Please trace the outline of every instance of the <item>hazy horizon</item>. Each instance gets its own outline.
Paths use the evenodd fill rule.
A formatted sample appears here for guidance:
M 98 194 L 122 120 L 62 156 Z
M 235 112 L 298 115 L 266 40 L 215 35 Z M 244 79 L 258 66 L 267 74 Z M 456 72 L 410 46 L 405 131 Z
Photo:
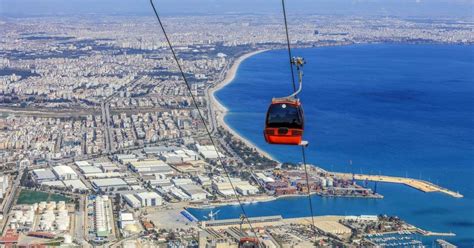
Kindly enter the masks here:
M 298 11 L 302 14 L 341 15 L 376 16 L 422 17 L 427 18 L 472 18 L 474 2 L 469 0 L 389 0 L 384 1 L 374 0 L 294 0 L 286 2 L 289 14 L 295 15 Z M 95 14 L 100 15 L 138 15 L 142 16 L 153 15 L 148 0 L 72 0 L 68 1 L 58 0 L 0 0 L 0 15 L 7 17 L 50 16 Z M 281 12 L 281 2 L 277 0 L 272 1 L 266 0 L 184 0 L 180 1 L 166 0 L 159 0 L 154 3 L 163 15 L 175 15 L 232 14 L 272 14 Z

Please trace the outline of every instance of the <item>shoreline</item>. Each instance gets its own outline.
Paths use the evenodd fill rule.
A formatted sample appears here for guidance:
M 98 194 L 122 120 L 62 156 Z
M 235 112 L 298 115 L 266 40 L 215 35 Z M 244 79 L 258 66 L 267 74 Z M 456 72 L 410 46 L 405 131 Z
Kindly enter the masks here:
M 239 67 L 242 62 L 249 58 L 253 56 L 270 50 L 271 49 L 264 49 L 247 53 L 241 56 L 236 58 L 232 63 L 231 67 L 226 71 L 224 79 L 218 82 L 210 88 L 208 90 L 210 102 L 211 111 L 214 111 L 216 115 L 217 126 L 221 126 L 222 127 L 249 147 L 255 149 L 258 153 L 267 158 L 275 161 L 281 163 L 271 155 L 260 148 L 248 139 L 244 137 L 232 128 L 226 123 L 224 118 L 229 111 L 217 98 L 215 95 L 218 91 L 222 89 L 232 82 L 235 78 Z
M 242 205 L 249 205 L 274 201 L 283 199 L 300 198 L 306 198 L 309 196 L 303 193 L 301 194 L 292 194 L 276 196 L 270 195 L 259 195 L 243 199 Z M 189 208 L 202 210 L 234 205 L 238 205 L 238 202 L 234 201 L 230 201 L 226 202 L 212 202 L 205 205 L 192 204 L 186 205 L 185 209 Z M 310 196 L 318 196 L 324 198 L 345 198 L 368 199 L 383 199 L 383 196 L 379 197 L 374 197 L 352 196 L 343 196 L 345 195 L 334 196 L 321 194 L 317 192 L 311 192 Z

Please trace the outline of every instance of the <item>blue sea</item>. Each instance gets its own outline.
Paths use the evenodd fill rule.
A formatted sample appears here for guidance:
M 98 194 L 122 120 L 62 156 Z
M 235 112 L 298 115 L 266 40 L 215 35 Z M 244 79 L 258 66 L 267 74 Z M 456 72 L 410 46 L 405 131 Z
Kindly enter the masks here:
M 303 92 L 300 97 L 304 107 L 306 119 L 305 138 L 310 144 L 307 150 L 307 162 L 335 171 L 405 176 L 427 180 L 463 194 L 464 198 L 458 199 L 439 193 L 424 193 L 405 186 L 379 183 L 376 190 L 386 197 L 381 199 L 324 198 L 313 196 L 314 213 L 318 215 L 341 214 L 359 215 L 364 214 L 386 214 L 399 216 L 410 223 L 431 231 L 454 232 L 458 236 L 444 238 L 462 247 L 472 247 L 474 243 L 474 46 L 460 45 L 431 45 L 371 44 L 301 49 L 295 49 L 292 54 L 306 58 Z M 286 50 L 273 50 L 253 56 L 242 63 L 233 82 L 218 92 L 217 97 L 230 110 L 225 120 L 233 129 L 282 162 L 301 163 L 301 152 L 299 147 L 267 145 L 262 136 L 264 125 L 265 112 L 272 98 L 290 95 L 292 88 Z M 309 216 L 308 198 L 302 197 L 244 205 L 249 216 L 280 215 L 287 217 Z M 220 206 L 219 219 L 238 218 L 241 213 L 238 206 Z M 191 213 L 201 219 L 209 210 L 190 209 Z M 425 239 L 426 244 L 431 245 L 432 239 Z

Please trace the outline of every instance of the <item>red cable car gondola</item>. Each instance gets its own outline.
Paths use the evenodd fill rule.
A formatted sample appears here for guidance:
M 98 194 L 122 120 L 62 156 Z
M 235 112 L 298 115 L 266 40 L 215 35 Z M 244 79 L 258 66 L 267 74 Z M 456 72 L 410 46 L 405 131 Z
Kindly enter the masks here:
M 296 99 L 297 94 L 301 92 L 302 86 L 302 72 L 299 68 L 306 62 L 301 58 L 293 58 L 291 63 L 297 66 L 296 67 L 299 73 L 299 89 L 291 95 L 287 97 L 273 99 L 267 111 L 264 134 L 266 142 L 273 144 L 296 145 L 300 145 L 305 144 L 302 139 L 304 128 L 304 115 L 301 103 L 297 97 Z
M 302 106 L 298 99 L 273 99 L 271 104 L 268 109 L 266 118 L 265 139 L 268 143 L 273 144 L 299 145 L 302 141 L 302 137 L 304 129 L 304 118 Z
M 260 247 L 259 244 L 260 243 L 258 239 L 259 238 L 253 237 L 243 237 L 242 239 L 241 237 L 239 244 L 239 248 L 258 248 Z

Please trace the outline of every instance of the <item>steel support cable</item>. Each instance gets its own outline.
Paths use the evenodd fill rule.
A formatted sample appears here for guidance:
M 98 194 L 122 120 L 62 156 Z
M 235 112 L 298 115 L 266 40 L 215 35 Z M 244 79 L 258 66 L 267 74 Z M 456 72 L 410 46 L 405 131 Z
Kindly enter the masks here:
M 286 12 L 285 0 L 281 0 L 282 8 L 283 15 L 287 42 L 287 47 L 291 72 L 292 82 L 294 92 L 296 92 L 296 86 L 294 76 L 294 72 L 292 60 L 291 46 L 290 41 L 288 28 Z M 309 205 L 311 215 L 312 227 L 314 233 L 315 229 L 314 216 L 312 203 L 311 196 L 311 189 L 309 183 L 309 177 L 306 160 L 305 150 L 305 146 L 303 145 L 301 146 L 302 150 L 302 156 L 305 173 L 306 178 L 306 182 L 308 190 L 307 195 L 308 195 Z
M 231 179 L 230 175 L 224 163 L 222 158 L 219 153 L 217 147 L 209 129 L 206 123 L 205 119 L 193 94 L 189 83 L 180 64 L 169 38 L 162 23 L 158 13 L 155 7 L 153 0 L 150 0 L 150 3 L 153 9 L 155 15 L 158 21 L 164 36 L 170 49 L 170 50 L 179 70 L 182 78 L 186 85 L 188 91 L 191 97 L 193 104 L 197 110 L 200 118 L 211 141 L 212 145 L 216 151 L 217 156 L 219 162 L 222 166 L 237 200 L 243 214 L 246 219 L 251 231 L 257 239 L 258 237 L 247 215 L 240 198 Z
M 287 47 L 289 59 L 290 68 L 292 81 L 293 89 L 294 92 L 296 92 L 296 85 L 294 77 L 294 71 L 292 63 L 292 57 L 290 41 L 288 27 L 287 22 L 286 9 L 285 4 L 285 0 L 283 0 L 281 1 L 283 14 L 284 19 L 285 31 L 286 33 Z
M 313 232 L 315 232 L 315 226 L 313 208 L 311 196 L 311 189 L 309 183 L 309 179 L 307 166 L 306 159 L 305 150 L 305 146 L 301 146 L 302 150 L 302 156 L 303 162 L 306 178 L 307 189 L 309 205 L 310 209 L 312 225 Z

